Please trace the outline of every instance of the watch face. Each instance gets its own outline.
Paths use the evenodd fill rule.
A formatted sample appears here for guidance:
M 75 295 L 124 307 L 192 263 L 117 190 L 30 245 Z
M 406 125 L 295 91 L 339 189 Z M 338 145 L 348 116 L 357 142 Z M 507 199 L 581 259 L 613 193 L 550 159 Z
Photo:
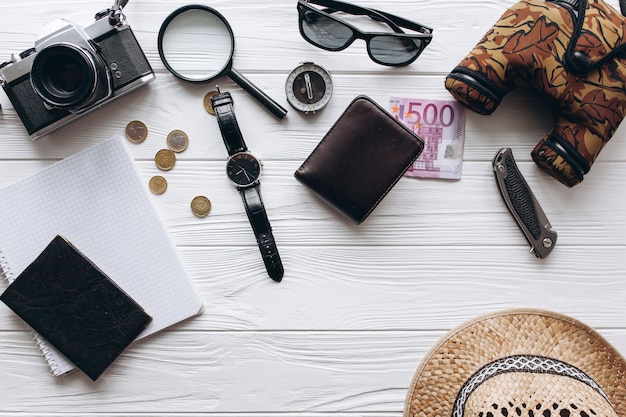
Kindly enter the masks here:
M 261 172 L 261 162 L 253 155 L 247 152 L 241 152 L 233 155 L 228 159 L 226 167 L 227 176 L 235 186 L 244 187 L 254 184 L 259 179 Z

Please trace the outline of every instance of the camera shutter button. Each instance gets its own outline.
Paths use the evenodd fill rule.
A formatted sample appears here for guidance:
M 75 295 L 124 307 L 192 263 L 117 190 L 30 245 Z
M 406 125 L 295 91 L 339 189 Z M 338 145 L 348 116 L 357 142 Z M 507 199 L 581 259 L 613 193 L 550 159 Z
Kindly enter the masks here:
M 22 52 L 21 52 L 19 56 L 23 59 L 35 53 L 36 51 L 36 49 L 34 48 L 30 48 L 26 50 Z
M 95 14 L 94 18 L 95 20 L 99 20 L 109 15 L 109 9 L 105 9 Z

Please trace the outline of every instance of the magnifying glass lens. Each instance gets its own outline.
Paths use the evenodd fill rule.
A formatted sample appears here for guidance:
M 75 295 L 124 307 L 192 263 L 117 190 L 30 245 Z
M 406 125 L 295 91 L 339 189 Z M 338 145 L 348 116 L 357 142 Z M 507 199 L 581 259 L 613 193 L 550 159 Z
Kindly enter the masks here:
M 201 5 L 188 5 L 180 8 L 171 13 L 162 24 L 158 37 L 158 48 L 161 59 L 168 70 L 176 76 L 187 81 L 199 83 L 209 82 L 220 76 L 227 75 L 234 81 L 263 104 L 268 110 L 278 118 L 282 118 L 287 114 L 286 110 L 234 69 L 232 67 L 232 62 L 234 51 L 234 36 L 230 26 L 222 15 L 210 7 Z
M 180 77 L 192 81 L 207 81 L 218 76 L 225 71 L 232 58 L 234 50 L 234 44 L 231 31 L 219 17 L 212 13 L 203 9 L 192 8 L 175 15 L 166 25 L 162 33 L 161 50 L 162 58 L 171 71 Z

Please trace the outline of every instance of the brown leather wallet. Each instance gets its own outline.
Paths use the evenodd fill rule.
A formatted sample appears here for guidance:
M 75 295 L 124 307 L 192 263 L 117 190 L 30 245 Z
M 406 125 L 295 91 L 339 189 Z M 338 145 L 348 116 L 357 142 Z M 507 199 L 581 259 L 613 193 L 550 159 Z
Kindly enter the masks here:
M 362 223 L 423 151 L 424 140 L 399 122 L 389 113 L 367 96 L 358 96 L 350 104 L 306 160 L 297 170 L 294 175 L 299 182 L 306 186 L 326 202 L 357 224 Z

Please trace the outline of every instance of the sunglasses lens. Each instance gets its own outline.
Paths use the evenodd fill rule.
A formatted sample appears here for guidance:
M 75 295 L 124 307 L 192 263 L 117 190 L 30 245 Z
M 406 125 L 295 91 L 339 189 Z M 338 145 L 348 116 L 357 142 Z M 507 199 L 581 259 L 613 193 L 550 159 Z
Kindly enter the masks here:
M 369 45 L 370 53 L 375 59 L 381 63 L 389 65 L 402 65 L 410 62 L 418 56 L 423 47 L 423 43 L 422 39 L 403 38 L 392 36 L 375 36 L 370 40 Z
M 331 50 L 337 50 L 341 49 L 349 44 L 353 35 L 352 30 L 348 27 L 340 23 L 326 17 L 310 11 L 305 11 L 302 16 L 301 21 L 301 26 L 304 34 L 309 41 L 323 48 Z

